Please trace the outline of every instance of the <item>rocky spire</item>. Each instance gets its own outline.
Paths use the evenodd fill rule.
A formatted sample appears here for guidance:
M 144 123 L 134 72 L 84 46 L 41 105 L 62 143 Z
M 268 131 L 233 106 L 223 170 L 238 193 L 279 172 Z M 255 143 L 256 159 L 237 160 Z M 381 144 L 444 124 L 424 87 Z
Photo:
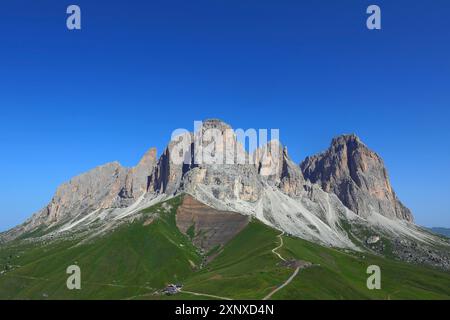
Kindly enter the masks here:
M 285 147 L 277 140 L 271 140 L 268 144 L 256 150 L 254 154 L 259 174 L 278 187 L 284 192 L 292 196 L 298 195 L 303 191 L 304 178 L 300 169 L 289 157 L 287 147 Z
M 126 198 L 130 198 L 137 199 L 143 194 L 147 192 L 149 185 L 149 181 L 150 177 L 154 172 L 157 161 L 157 152 L 156 148 L 150 148 L 141 159 L 139 163 L 129 171 L 127 175 L 124 189 L 121 192 L 121 196 Z
M 329 149 L 322 153 L 305 159 L 300 166 L 305 178 L 321 185 L 324 191 L 336 194 L 339 198 L 349 209 L 362 216 L 369 216 L 373 211 L 390 218 L 396 218 L 413 222 L 413 217 L 409 209 L 400 202 L 391 186 L 387 171 L 381 157 L 371 150 L 355 135 L 344 135 L 334 138 Z

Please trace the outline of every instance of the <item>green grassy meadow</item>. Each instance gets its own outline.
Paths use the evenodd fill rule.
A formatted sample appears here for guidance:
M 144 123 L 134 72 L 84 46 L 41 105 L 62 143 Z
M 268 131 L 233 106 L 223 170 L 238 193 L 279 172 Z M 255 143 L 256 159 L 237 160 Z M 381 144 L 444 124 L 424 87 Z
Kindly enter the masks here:
M 0 270 L 5 271 L 0 277 L 0 299 L 212 299 L 209 297 L 183 292 L 174 296 L 168 296 L 156 293 L 169 283 L 182 282 L 184 291 L 235 299 L 261 299 L 290 277 L 294 270 L 282 265 L 280 259 L 271 250 L 280 244 L 279 232 L 254 220 L 232 240 L 223 247 L 212 250 L 216 257 L 200 269 L 204 256 L 192 243 L 189 236 L 181 233 L 176 226 L 175 220 L 176 210 L 182 199 L 181 195 L 168 201 L 172 210 L 162 210 L 162 203 L 144 210 L 141 218 L 123 225 L 106 235 L 81 244 L 73 241 L 55 241 L 47 244 L 16 241 L 0 248 Z M 287 259 L 294 259 L 312 262 L 314 266 L 301 270 L 291 283 L 273 295 L 271 299 L 450 299 L 450 273 L 405 263 L 391 259 L 364 253 L 346 251 L 327 248 L 293 237 L 283 236 L 284 246 L 277 251 Z M 66 286 L 66 268 L 74 263 L 81 268 L 82 290 L 68 290 Z M 382 290 L 368 290 L 366 286 L 366 268 L 372 264 L 380 266 Z M 152 223 L 145 223 L 151 217 Z

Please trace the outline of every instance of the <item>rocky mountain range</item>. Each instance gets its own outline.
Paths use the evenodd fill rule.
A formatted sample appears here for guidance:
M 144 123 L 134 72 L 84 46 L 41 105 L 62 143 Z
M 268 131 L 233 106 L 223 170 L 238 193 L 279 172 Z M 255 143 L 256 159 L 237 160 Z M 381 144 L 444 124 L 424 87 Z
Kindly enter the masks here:
M 246 152 L 229 125 L 219 120 L 205 120 L 199 132 L 186 133 L 171 141 L 158 160 L 156 149 L 151 148 L 134 168 L 125 168 L 117 162 L 108 163 L 76 177 L 59 187 L 50 203 L 22 224 L 0 235 L 1 241 L 6 242 L 37 232 L 44 239 L 72 236 L 92 237 L 101 235 L 129 220 L 142 209 L 182 193 L 188 194 L 196 201 L 222 212 L 232 212 L 257 219 L 288 234 L 331 247 L 370 251 L 385 254 L 384 241 L 389 241 L 391 253 L 404 260 L 450 269 L 449 243 L 415 225 L 412 213 L 400 202 L 391 185 L 382 158 L 372 151 L 356 135 L 344 135 L 334 138 L 329 149 L 320 154 L 306 158 L 301 164 L 295 164 L 289 156 L 288 149 L 274 139 L 250 154 Z M 213 160 L 206 163 L 195 162 L 203 148 L 208 149 Z M 208 132 L 211 128 L 221 135 L 218 144 Z M 188 148 L 180 149 L 180 140 L 189 141 Z M 239 157 L 246 159 L 245 163 L 236 162 Z M 201 141 L 198 146 L 193 141 Z M 179 158 L 186 160 L 180 164 Z M 374 242 L 368 239 L 380 239 Z

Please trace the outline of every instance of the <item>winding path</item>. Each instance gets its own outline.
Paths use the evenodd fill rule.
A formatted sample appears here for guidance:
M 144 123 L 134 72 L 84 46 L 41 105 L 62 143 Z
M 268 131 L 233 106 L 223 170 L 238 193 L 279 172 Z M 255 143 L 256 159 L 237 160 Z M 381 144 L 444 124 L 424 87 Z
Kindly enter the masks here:
M 284 245 L 282 237 L 284 234 L 284 232 L 282 232 L 282 233 L 278 235 L 278 236 L 280 240 L 280 245 L 273 249 L 272 248 L 272 253 L 273 253 L 279 257 L 282 261 L 287 261 L 277 252 L 276 251 L 282 247 Z
M 292 275 L 282 284 L 270 292 L 267 296 L 262 299 L 264 300 L 268 300 L 277 292 L 282 289 L 290 283 L 297 275 L 299 273 L 300 267 L 297 267 Z M 284 231 L 277 236 L 280 238 L 280 245 L 279 245 L 271 251 L 273 253 L 279 257 L 282 261 L 286 261 L 286 259 L 281 256 L 277 251 L 279 249 L 284 245 L 282 236 L 284 235 Z

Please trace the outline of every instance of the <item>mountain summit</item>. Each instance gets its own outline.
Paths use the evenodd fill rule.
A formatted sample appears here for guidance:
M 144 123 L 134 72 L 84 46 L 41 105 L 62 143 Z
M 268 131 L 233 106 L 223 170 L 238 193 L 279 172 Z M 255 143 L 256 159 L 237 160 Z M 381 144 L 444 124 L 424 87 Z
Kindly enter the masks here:
M 372 212 L 377 212 L 382 215 L 391 218 L 396 218 L 413 222 L 413 216 L 410 210 L 399 201 L 392 187 L 382 158 L 376 153 L 372 151 L 355 135 L 344 135 L 334 138 L 329 149 L 322 153 L 305 159 L 300 165 L 305 178 L 320 185 L 324 191 L 336 194 L 343 203 L 352 211 L 367 218 Z

